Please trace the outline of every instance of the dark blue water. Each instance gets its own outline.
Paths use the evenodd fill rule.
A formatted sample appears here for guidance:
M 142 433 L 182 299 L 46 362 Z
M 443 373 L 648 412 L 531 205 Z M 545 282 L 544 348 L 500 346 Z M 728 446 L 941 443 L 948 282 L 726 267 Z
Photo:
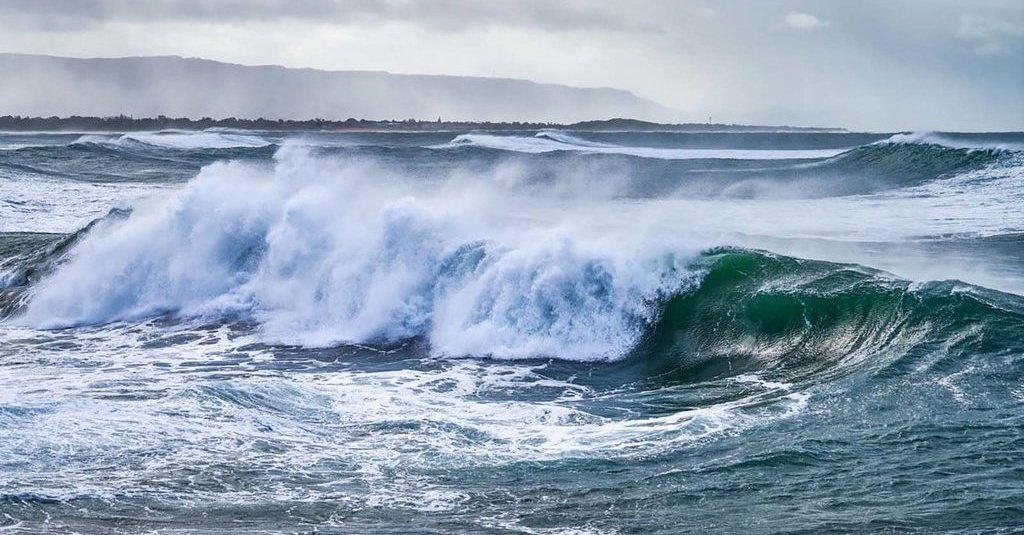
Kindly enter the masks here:
M 273 133 L 216 131 L 131 134 L 0 134 L 0 530 L 15 533 L 713 533 L 1016 532 L 1024 521 L 1024 134 L 442 132 L 438 133 Z

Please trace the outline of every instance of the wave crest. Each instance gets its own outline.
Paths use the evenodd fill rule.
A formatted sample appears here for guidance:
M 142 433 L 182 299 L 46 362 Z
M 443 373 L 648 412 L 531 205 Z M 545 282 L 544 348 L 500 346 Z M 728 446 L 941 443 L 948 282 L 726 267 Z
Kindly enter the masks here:
M 224 132 L 204 131 L 191 132 L 177 131 L 160 131 L 162 132 L 124 134 L 115 136 L 92 134 L 82 136 L 75 141 L 76 144 L 94 144 L 120 147 L 141 145 L 180 150 L 246 148 L 255 148 L 271 146 L 272 142 L 256 135 Z
M 816 159 L 834 156 L 848 149 L 759 149 L 665 148 L 619 145 L 589 141 L 563 132 L 544 130 L 532 136 L 503 135 L 478 133 L 460 134 L 447 144 L 434 147 L 445 149 L 472 147 L 522 153 L 543 153 L 561 151 L 571 151 L 595 154 L 609 154 L 668 160 L 688 160 L 711 159 L 738 160 L 759 160 Z
M 57 327 L 144 318 L 162 314 L 209 317 L 238 316 L 258 322 L 267 341 L 315 346 L 426 337 L 437 355 L 491 355 L 499 358 L 556 357 L 585 360 L 618 358 L 633 346 L 657 314 L 656 302 L 693 284 L 698 276 L 686 267 L 694 255 L 666 246 L 618 245 L 614 242 L 545 226 L 518 226 L 514 232 L 496 232 L 477 199 L 421 199 L 384 187 L 371 168 L 327 166 L 298 150 L 282 150 L 272 173 L 265 175 L 256 167 L 235 163 L 209 165 L 186 188 L 158 206 L 135 211 L 128 219 L 95 229 L 75 247 L 67 263 L 33 289 L 33 297 L 20 321 L 39 327 Z
M 935 145 L 951 149 L 982 150 L 1014 152 L 1024 151 L 1024 142 L 1020 133 L 1011 132 L 986 134 L 965 134 L 930 132 L 912 132 L 896 134 L 879 142 L 881 144 Z

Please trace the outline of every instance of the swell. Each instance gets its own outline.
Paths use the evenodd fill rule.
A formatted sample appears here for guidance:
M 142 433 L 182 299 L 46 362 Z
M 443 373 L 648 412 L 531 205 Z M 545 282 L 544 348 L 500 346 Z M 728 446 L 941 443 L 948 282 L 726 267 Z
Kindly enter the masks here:
M 527 181 L 543 184 L 563 168 L 586 169 L 594 177 L 607 176 L 616 183 L 625 197 L 647 198 L 677 194 L 693 198 L 815 198 L 867 194 L 915 186 L 1008 162 L 1016 162 L 1022 153 L 980 142 L 975 146 L 949 146 L 932 142 L 930 137 L 895 136 L 856 147 L 839 149 L 826 145 L 811 151 L 793 150 L 789 141 L 759 145 L 750 141 L 743 142 L 747 149 L 723 148 L 717 139 L 685 149 L 623 145 L 579 139 L 564 133 L 541 132 L 534 137 L 475 134 L 461 135 L 442 147 L 460 153 L 465 161 L 503 153 L 505 161 L 529 161 L 532 172 Z M 649 145 L 657 145 L 656 140 L 646 140 Z
M 953 148 L 934 144 L 893 142 L 885 141 L 853 148 L 833 157 L 814 162 L 800 163 L 792 166 L 763 169 L 741 169 L 718 174 L 722 179 L 718 193 L 728 197 L 753 198 L 761 197 L 790 196 L 809 198 L 865 194 L 915 186 L 964 173 L 983 169 L 1002 160 L 1012 161 L 1017 155 L 1002 150 L 990 149 Z
M 746 160 L 810 159 L 826 157 L 840 153 L 843 149 L 763 149 L 757 150 L 718 148 L 671 148 L 613 144 L 589 141 L 564 132 L 554 131 L 542 131 L 532 136 L 501 135 L 484 133 L 460 134 L 447 144 L 434 147 L 441 149 L 472 148 L 534 154 L 552 152 L 579 152 L 583 153 L 621 155 L 643 158 L 671 160 L 709 160 L 713 159 Z
M 827 161 L 809 166 L 813 171 L 819 171 L 839 177 L 846 176 L 856 176 L 863 179 L 888 180 L 891 185 L 902 186 L 917 184 L 943 177 L 958 174 L 968 170 L 979 169 L 998 160 L 1005 152 L 995 149 L 953 148 L 935 144 L 915 143 L 881 142 L 853 149 Z
M 951 134 L 898 135 L 876 142 L 877 135 L 834 135 L 801 148 L 791 138 L 804 139 L 794 135 L 756 136 L 725 140 L 705 135 L 668 136 L 651 134 L 626 137 L 590 134 L 585 138 L 561 131 L 542 131 L 532 136 L 464 134 L 443 145 L 426 148 L 415 144 L 399 146 L 377 145 L 328 147 L 316 149 L 325 153 L 335 152 L 393 162 L 394 166 L 430 169 L 439 166 L 472 171 L 505 162 L 531 169 L 524 180 L 542 183 L 564 172 L 566 167 L 588 169 L 592 176 L 616 182 L 625 197 L 654 197 L 677 193 L 700 198 L 812 198 L 864 194 L 911 186 L 975 170 L 1018 156 L 1016 136 L 977 140 Z M 0 167 L 13 173 L 91 181 L 183 180 L 194 175 L 201 166 L 223 160 L 268 160 L 280 146 L 257 136 L 211 132 L 190 134 L 167 132 L 150 134 L 85 136 L 69 144 L 39 145 L 4 151 L 0 156 Z M 437 147 L 447 148 L 451 158 L 437 158 Z M 837 145 L 862 141 L 870 142 L 851 148 Z
M 182 180 L 190 178 L 204 165 L 225 159 L 244 160 L 268 159 L 276 151 L 273 145 L 250 147 L 213 148 L 198 147 L 178 149 L 141 144 L 115 144 L 86 141 L 68 144 L 31 146 L 5 151 L 0 155 L 0 170 L 6 170 L 13 176 L 37 176 L 89 182 L 136 182 Z

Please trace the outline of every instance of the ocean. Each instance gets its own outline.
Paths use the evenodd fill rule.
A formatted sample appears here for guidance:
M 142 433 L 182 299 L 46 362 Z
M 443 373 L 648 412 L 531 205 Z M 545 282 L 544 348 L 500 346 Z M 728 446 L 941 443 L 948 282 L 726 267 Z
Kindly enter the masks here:
M 274 132 L 209 130 L 138 133 L 0 133 L 0 533 L 459 533 L 520 534 L 773 533 L 1010 533 L 1024 528 L 1024 133 L 678 132 Z

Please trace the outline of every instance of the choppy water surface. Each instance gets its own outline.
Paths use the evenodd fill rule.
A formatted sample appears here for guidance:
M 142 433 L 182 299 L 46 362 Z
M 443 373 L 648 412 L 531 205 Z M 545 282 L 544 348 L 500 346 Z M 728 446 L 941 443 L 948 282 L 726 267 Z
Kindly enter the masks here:
M 1012 532 L 1024 521 L 1024 134 L 442 132 L 438 133 L 290 133 L 209 131 L 117 134 L 0 134 L 0 533 L 631 533 Z

